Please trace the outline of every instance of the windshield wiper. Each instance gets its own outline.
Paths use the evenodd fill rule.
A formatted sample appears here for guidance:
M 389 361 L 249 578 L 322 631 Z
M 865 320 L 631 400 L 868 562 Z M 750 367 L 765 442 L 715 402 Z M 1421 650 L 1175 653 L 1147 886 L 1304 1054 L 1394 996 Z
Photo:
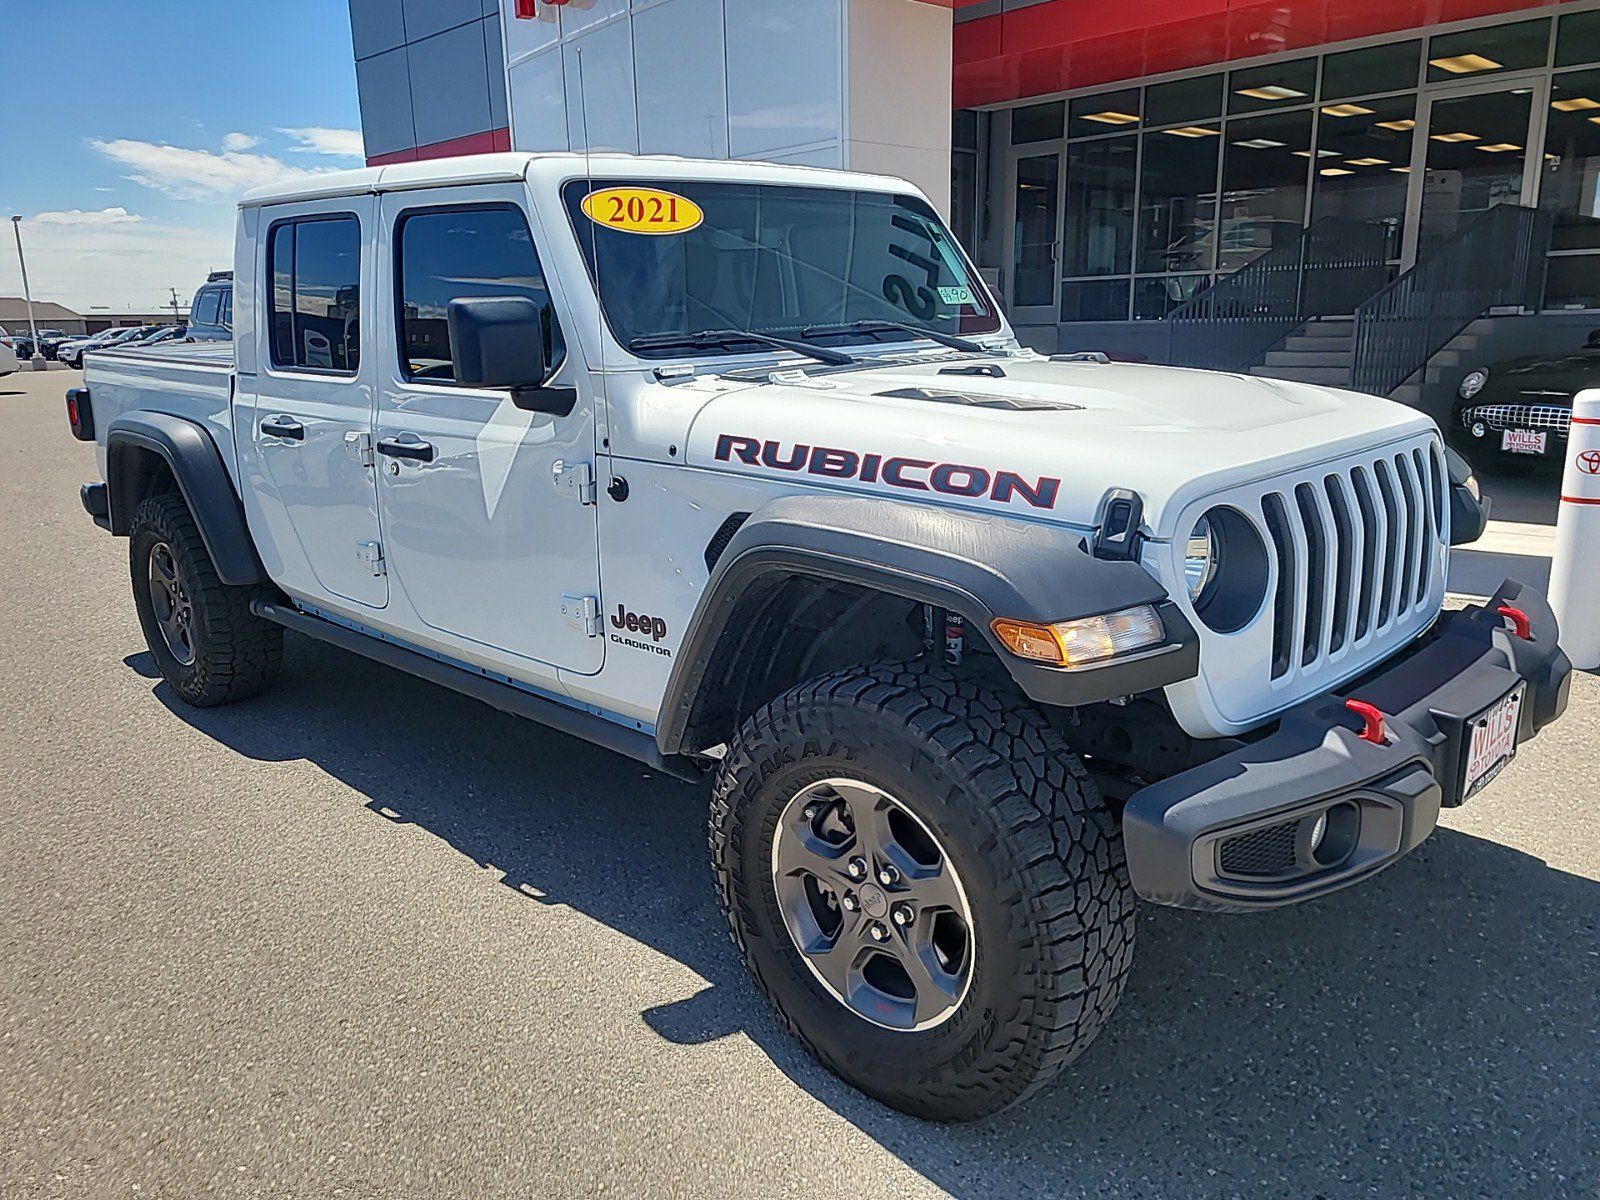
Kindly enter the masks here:
M 973 340 L 902 322 L 888 320 L 870 319 L 840 324 L 811 326 L 801 331 L 800 336 L 805 339 L 853 333 L 898 332 L 908 333 L 961 351 L 983 353 L 989 352 L 987 347 Z
M 801 354 L 830 365 L 851 365 L 857 361 L 855 357 L 843 352 L 757 332 L 730 329 L 712 329 L 691 333 L 665 333 L 639 336 L 630 340 L 626 347 L 632 351 L 648 349 L 732 347 L 741 344 L 767 345 Z

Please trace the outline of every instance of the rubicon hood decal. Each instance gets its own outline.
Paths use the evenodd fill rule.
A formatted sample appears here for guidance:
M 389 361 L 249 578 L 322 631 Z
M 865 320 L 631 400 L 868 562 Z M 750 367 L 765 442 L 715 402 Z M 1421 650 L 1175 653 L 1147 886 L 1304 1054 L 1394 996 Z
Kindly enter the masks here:
M 841 448 L 805 445 L 724 433 L 718 436 L 714 456 L 718 462 L 736 462 L 780 472 L 801 473 L 837 479 L 851 479 L 914 491 L 931 491 L 959 497 L 985 497 L 1005 504 L 1016 498 L 1037 509 L 1054 509 L 1062 481 L 1051 477 L 1027 478 L 1012 470 L 990 470 L 984 467 Z

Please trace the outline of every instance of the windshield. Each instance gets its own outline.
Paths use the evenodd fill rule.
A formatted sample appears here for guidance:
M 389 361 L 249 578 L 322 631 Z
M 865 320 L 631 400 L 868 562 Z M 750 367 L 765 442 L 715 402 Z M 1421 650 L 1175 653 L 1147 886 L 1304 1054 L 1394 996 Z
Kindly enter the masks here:
M 915 333 L 818 329 L 862 322 L 896 322 L 950 334 L 984 334 L 1000 329 L 988 294 L 936 213 L 921 199 L 877 192 L 709 181 L 624 181 L 605 179 L 569 181 L 562 193 L 608 323 L 619 342 L 644 357 L 682 355 L 684 346 L 636 344 L 706 330 L 737 330 L 832 344 L 911 339 Z M 754 347 L 732 343 L 696 347 L 712 353 L 749 353 Z

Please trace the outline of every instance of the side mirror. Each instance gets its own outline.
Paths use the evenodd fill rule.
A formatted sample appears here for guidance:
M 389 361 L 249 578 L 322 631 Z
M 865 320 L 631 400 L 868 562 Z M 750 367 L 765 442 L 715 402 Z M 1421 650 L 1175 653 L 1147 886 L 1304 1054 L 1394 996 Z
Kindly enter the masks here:
M 576 403 L 576 391 L 571 388 L 546 387 L 549 369 L 545 353 L 544 309 L 528 297 L 466 297 L 450 301 L 447 312 L 454 377 L 459 383 L 486 388 L 509 390 L 517 407 L 560 416 L 568 415 Z

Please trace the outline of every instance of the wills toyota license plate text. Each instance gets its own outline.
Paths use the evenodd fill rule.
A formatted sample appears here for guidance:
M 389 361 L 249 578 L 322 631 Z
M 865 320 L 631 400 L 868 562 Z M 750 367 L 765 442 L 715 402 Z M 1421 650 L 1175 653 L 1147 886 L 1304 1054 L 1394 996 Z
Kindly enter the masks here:
M 1519 429 L 1508 429 L 1502 433 L 1502 450 L 1506 452 L 1536 455 L 1545 454 L 1547 432 Z
M 1520 712 L 1525 686 L 1519 685 L 1516 689 L 1470 722 L 1470 746 L 1464 776 L 1463 799 L 1471 796 L 1494 779 L 1515 754 Z

